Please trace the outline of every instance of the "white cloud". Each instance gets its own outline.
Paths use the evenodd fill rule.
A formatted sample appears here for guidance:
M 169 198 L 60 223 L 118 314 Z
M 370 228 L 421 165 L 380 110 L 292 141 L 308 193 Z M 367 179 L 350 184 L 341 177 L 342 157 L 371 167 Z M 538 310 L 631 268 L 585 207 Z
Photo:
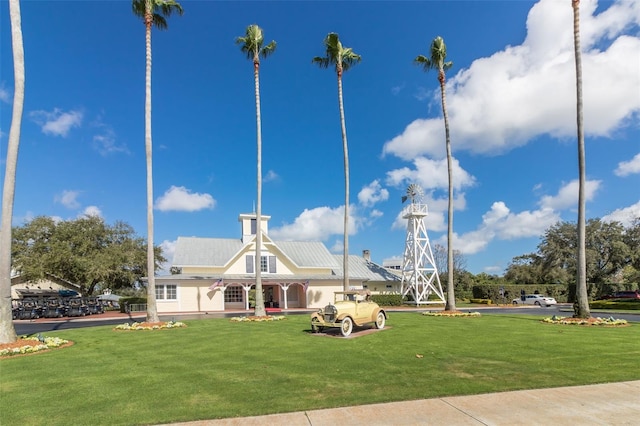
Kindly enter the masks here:
M 293 223 L 274 228 L 270 228 L 269 233 L 274 239 L 285 240 L 310 241 L 325 241 L 333 235 L 344 235 L 344 205 L 333 209 L 325 206 L 312 209 L 306 209 L 295 219 Z M 349 234 L 354 235 L 359 227 L 363 220 L 354 215 L 354 207 L 350 208 L 349 227 Z
M 11 97 L 10 93 L 5 89 L 4 84 L 0 84 L 0 102 L 9 103 L 10 103 Z
M 533 211 L 523 211 L 514 215 L 503 201 L 493 202 L 490 210 L 484 214 L 482 223 L 476 230 L 460 235 L 454 233 L 454 249 L 459 250 L 464 254 L 474 254 L 484 250 L 493 239 L 506 240 L 510 240 L 540 236 L 547 229 L 560 220 L 559 214 L 550 208 L 544 208 Z M 446 236 L 442 236 L 441 243 L 446 244 Z
M 342 240 L 336 240 L 332 246 L 329 249 L 331 252 L 336 254 L 343 253 L 344 251 L 344 245 Z
M 614 173 L 618 176 L 624 177 L 632 174 L 636 174 L 640 173 L 640 153 L 637 153 L 631 160 L 627 161 L 620 162 Z
M 98 129 L 98 134 L 93 136 L 93 147 L 103 156 L 116 153 L 129 153 L 128 147 L 123 143 L 118 143 L 115 132 L 111 126 L 104 123 L 102 115 L 99 115 L 90 125 L 93 127 Z
M 91 217 L 93 216 L 98 217 L 102 217 L 102 211 L 96 206 L 87 206 L 79 216 L 81 217 L 84 216 Z
M 80 204 L 77 199 L 80 194 L 80 191 L 65 190 L 60 194 L 55 196 L 54 201 L 61 204 L 65 207 L 69 209 L 76 209 L 80 207 Z
M 609 214 L 602 217 L 602 221 L 607 222 L 611 222 L 616 221 L 622 223 L 626 227 L 630 226 L 636 218 L 640 218 L 640 200 L 638 202 L 630 206 L 618 209 Z
M 54 110 L 50 112 L 41 110 L 37 111 L 32 111 L 29 115 L 33 121 L 41 127 L 42 132 L 49 135 L 66 137 L 71 129 L 75 127 L 79 127 L 82 123 L 83 115 L 82 111 L 74 111 L 64 112 L 56 107 Z
M 428 210 L 428 214 L 425 218 L 425 226 L 428 232 L 441 232 L 447 229 L 446 217 L 448 213 L 448 197 L 440 198 L 433 198 L 431 193 L 427 193 L 421 202 L 427 205 Z M 460 211 L 466 209 L 466 200 L 464 192 L 454 193 L 454 199 L 453 203 L 454 211 Z M 407 227 L 407 220 L 402 217 L 404 213 L 404 207 L 397 215 L 391 227 L 392 230 L 399 229 L 405 230 Z
M 273 170 L 269 170 L 265 176 L 264 175 L 263 182 L 265 183 L 278 180 L 279 179 L 279 175 L 275 172 Z
M 173 241 L 165 240 L 160 244 L 162 251 L 163 256 L 168 260 L 161 264 L 160 270 L 158 272 L 159 275 L 169 275 L 171 266 L 173 262 L 173 260 L 175 253 L 176 244 L 176 240 Z
M 216 202 L 210 194 L 193 193 L 183 186 L 171 186 L 165 193 L 156 200 L 155 208 L 161 211 L 186 211 L 190 212 L 195 211 L 214 208 Z
M 104 134 L 98 135 L 93 135 L 94 148 L 103 156 L 116 153 L 129 153 L 128 147 L 124 144 L 117 144 L 114 132 L 105 132 Z
M 418 157 L 413 159 L 414 169 L 405 167 L 387 172 L 386 184 L 397 187 L 414 183 L 419 185 L 426 191 L 437 189 L 448 189 L 448 170 L 446 158 L 438 160 L 433 160 L 423 157 Z M 470 187 L 475 185 L 475 178 L 460 166 L 459 162 L 456 158 L 452 158 L 453 182 L 454 190 L 458 191 L 465 187 Z
M 545 135 L 561 138 L 575 138 L 575 64 L 573 50 L 572 9 L 563 2 L 555 0 L 541 0 L 530 11 L 527 22 L 528 35 L 522 45 L 510 46 L 488 57 L 475 60 L 468 69 L 461 70 L 447 83 L 447 105 L 450 121 L 452 148 L 479 153 L 496 154 L 524 145 L 538 136 Z M 605 11 L 594 17 L 597 1 L 581 1 L 581 28 L 584 113 L 585 131 L 587 135 L 608 136 L 640 114 L 640 96 L 629 96 L 640 91 L 640 76 L 637 65 L 640 61 L 640 36 L 620 35 L 630 26 L 640 24 L 640 7 L 637 2 L 617 1 Z M 416 120 L 409 124 L 402 133 L 384 144 L 383 154 L 391 154 L 408 161 L 425 153 L 441 159 L 444 155 L 444 127 L 441 117 Z M 431 101 L 439 104 L 439 91 L 435 91 Z
M 403 82 L 403 83 L 397 86 L 394 86 L 391 88 L 391 92 L 394 96 L 397 95 L 405 88 L 406 84 L 406 83 Z
M 388 190 L 384 188 L 380 185 L 379 180 L 375 180 L 371 182 L 371 183 L 364 187 L 362 189 L 358 194 L 358 199 L 361 204 L 366 207 L 370 207 L 374 205 L 379 202 L 388 200 L 389 194 Z
M 376 219 L 383 216 L 384 214 L 383 212 L 377 209 L 372 209 L 369 215 L 369 217 L 372 219 Z
M 548 208 L 556 210 L 563 210 L 577 205 L 578 202 L 579 180 L 574 180 L 561 187 L 557 195 L 553 196 L 543 196 L 539 202 L 539 205 L 543 208 Z M 600 188 L 601 180 L 587 180 L 585 183 L 585 201 L 591 201 L 596 193 L 596 191 Z

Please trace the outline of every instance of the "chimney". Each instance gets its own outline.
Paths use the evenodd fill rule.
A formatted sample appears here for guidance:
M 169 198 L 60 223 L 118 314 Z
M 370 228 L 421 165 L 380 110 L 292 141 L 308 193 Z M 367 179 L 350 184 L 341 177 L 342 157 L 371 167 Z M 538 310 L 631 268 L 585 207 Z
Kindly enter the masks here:
M 362 254 L 364 259 L 367 261 L 370 261 L 370 250 L 363 250 Z

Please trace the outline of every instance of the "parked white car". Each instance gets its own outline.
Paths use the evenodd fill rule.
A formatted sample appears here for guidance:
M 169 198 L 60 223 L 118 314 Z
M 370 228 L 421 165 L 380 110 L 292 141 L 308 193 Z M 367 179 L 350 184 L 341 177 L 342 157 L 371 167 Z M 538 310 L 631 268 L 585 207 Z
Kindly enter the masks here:
M 524 297 L 524 301 L 521 297 L 512 300 L 512 304 L 515 305 L 522 304 L 527 305 L 548 306 L 557 304 L 557 301 L 553 298 L 538 294 L 529 294 Z

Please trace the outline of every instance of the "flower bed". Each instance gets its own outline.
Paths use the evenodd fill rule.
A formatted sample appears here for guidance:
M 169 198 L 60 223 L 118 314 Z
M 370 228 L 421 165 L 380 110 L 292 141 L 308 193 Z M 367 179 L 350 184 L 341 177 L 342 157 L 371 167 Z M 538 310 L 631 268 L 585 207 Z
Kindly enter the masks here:
M 482 315 L 478 312 L 472 312 L 452 311 L 440 311 L 436 312 L 423 312 L 422 315 L 426 316 L 449 317 L 478 317 Z
M 137 323 L 139 322 L 134 322 L 130 324 L 126 323 L 117 326 L 113 329 L 115 330 L 135 331 L 140 330 L 154 330 L 167 329 L 185 327 L 187 325 L 181 322 L 169 321 L 167 322 L 157 322 L 153 323 L 145 322 Z
M 597 317 L 583 318 L 554 316 L 549 318 L 545 318 L 540 322 L 551 324 L 571 325 L 590 326 L 625 326 L 629 325 L 627 321 L 623 319 L 616 319 L 612 317 L 606 318 Z
M 233 317 L 229 320 L 232 322 L 258 322 L 277 321 L 286 319 L 286 317 L 282 315 L 277 316 L 249 316 Z
M 13 343 L 0 344 L 0 358 L 10 357 L 16 355 L 23 355 L 30 354 L 54 348 L 58 348 L 72 343 L 68 341 L 57 337 L 44 337 L 40 336 L 36 337 L 24 337 L 24 336 Z

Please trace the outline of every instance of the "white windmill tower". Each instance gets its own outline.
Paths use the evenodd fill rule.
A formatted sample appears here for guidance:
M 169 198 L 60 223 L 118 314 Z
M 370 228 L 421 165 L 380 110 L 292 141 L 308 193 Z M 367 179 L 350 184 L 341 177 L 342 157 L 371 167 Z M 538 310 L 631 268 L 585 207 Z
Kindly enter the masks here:
M 410 184 L 407 189 L 406 195 L 402 197 L 402 202 L 409 200 L 410 204 L 404 209 L 402 217 L 407 219 L 407 230 L 402 268 L 402 276 L 401 291 L 403 297 L 410 295 L 416 305 L 434 303 L 445 303 L 445 299 L 434 258 L 430 245 L 424 221 L 424 217 L 428 215 L 427 205 L 422 203 L 423 193 L 422 188 L 415 184 Z M 441 300 L 429 300 L 429 296 L 433 293 Z

